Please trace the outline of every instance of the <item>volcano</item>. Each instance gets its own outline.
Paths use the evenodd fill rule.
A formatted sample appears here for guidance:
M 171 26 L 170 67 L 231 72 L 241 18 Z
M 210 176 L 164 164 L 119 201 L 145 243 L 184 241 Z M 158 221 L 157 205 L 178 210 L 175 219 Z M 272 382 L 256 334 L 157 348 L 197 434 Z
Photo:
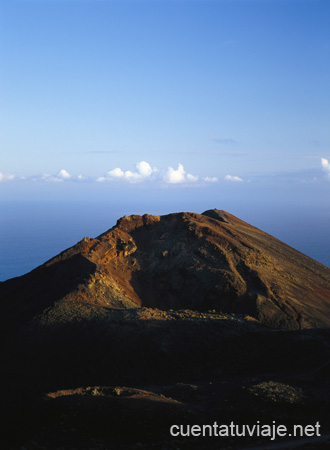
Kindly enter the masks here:
M 267 424 L 321 424 L 322 440 L 314 436 L 311 441 L 302 440 L 300 447 L 326 448 L 330 443 L 329 411 L 330 393 L 330 269 L 267 234 L 224 211 L 214 209 L 202 213 L 176 213 L 163 216 L 135 215 L 119 219 L 116 225 L 96 238 L 86 237 L 72 247 L 25 275 L 0 283 L 0 351 L 2 387 L 0 417 L 3 429 L 0 439 L 0 447 L 10 450 L 113 449 L 215 450 L 219 448 L 219 438 L 201 439 L 170 436 L 169 429 L 174 424 L 212 424 L 219 421 L 253 425 L 262 419 Z M 263 448 L 269 441 L 261 443 L 259 437 L 241 438 L 221 437 L 221 448 Z M 298 443 L 288 435 L 287 448 L 297 448 Z
M 330 269 L 264 232 L 224 211 L 215 209 L 200 214 L 183 212 L 161 216 L 145 215 L 134 215 L 119 219 L 116 225 L 96 238 L 87 237 L 26 275 L 6 281 L 0 284 L 3 329 L 18 323 L 22 324 L 58 302 L 69 302 L 73 305 L 82 302 L 112 309 L 127 309 L 143 307 L 171 310 L 187 309 L 197 311 L 211 311 L 250 316 L 268 327 L 290 329 L 303 329 L 330 326 Z

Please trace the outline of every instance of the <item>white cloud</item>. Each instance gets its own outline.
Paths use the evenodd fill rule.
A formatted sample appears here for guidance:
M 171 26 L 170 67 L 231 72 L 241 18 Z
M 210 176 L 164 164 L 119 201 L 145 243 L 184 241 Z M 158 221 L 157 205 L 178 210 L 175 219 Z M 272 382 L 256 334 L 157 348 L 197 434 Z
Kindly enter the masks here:
M 119 168 L 116 168 L 106 173 L 107 176 L 109 177 L 118 178 L 122 178 L 124 176 L 124 172 Z
M 129 181 L 133 181 L 131 182 L 137 181 L 141 181 L 144 177 L 140 174 L 136 172 L 132 172 L 128 170 L 124 172 L 124 178 L 125 178 Z
M 0 182 L 10 181 L 14 180 L 15 176 L 16 175 L 10 174 L 7 175 L 0 172 Z
M 243 180 L 243 179 L 237 176 L 227 175 L 223 178 L 227 181 L 240 182 L 244 181 Z
M 42 180 L 42 181 L 51 182 L 62 182 L 66 180 L 72 179 L 72 177 L 70 173 L 67 170 L 63 169 L 56 174 L 56 175 L 45 173 L 44 172 L 41 176 L 37 176 L 33 178 L 31 178 L 35 181 Z
M 129 170 L 125 171 L 118 167 L 107 172 L 104 177 L 99 177 L 96 181 L 104 181 L 114 179 L 122 179 L 131 182 L 135 182 L 142 181 L 151 177 L 152 174 L 158 172 L 158 168 L 152 168 L 149 163 L 145 161 L 140 161 L 136 166 L 137 171 L 133 172 Z
M 171 167 L 169 167 L 165 175 L 165 181 L 167 181 L 169 183 L 181 183 L 185 181 L 185 172 L 184 168 L 182 164 L 178 164 L 178 169 L 176 170 Z
M 153 170 L 148 162 L 144 161 L 140 161 L 136 166 L 138 172 L 141 176 L 145 177 L 149 177 L 153 172 Z
M 176 170 L 171 167 L 170 166 L 165 174 L 164 179 L 167 183 L 174 184 L 176 184 L 188 182 L 195 182 L 198 180 L 198 176 L 195 176 L 189 173 L 187 175 L 182 164 L 180 162 Z
M 59 171 L 57 175 L 59 178 L 66 179 L 70 179 L 71 177 L 71 175 L 64 169 L 63 169 Z
M 211 183 L 216 182 L 218 181 L 218 178 L 216 177 L 206 177 L 202 179 L 206 182 L 213 182 Z
M 325 159 L 326 158 L 321 158 L 321 162 L 323 170 L 327 173 L 330 178 L 330 165 L 329 160 Z

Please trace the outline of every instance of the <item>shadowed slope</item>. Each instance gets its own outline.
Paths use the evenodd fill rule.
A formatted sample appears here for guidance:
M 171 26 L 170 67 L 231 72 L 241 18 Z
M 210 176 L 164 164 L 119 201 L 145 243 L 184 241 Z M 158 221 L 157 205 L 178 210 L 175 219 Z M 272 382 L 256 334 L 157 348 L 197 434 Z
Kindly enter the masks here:
M 219 448 L 219 437 L 207 439 L 170 437 L 169 430 L 172 423 L 211 424 L 219 420 L 252 425 L 258 421 L 290 425 L 322 423 L 322 436 L 328 432 L 329 408 L 330 329 L 296 330 L 330 325 L 330 270 L 276 239 L 223 211 L 213 210 L 202 214 L 180 213 L 160 217 L 147 215 L 124 217 L 111 229 L 94 239 L 86 238 L 26 275 L 0 284 L 0 349 L 3 405 L 0 415 L 3 431 L 0 437 L 0 446 L 9 450 L 40 448 L 73 450 L 158 448 L 207 450 Z M 221 437 L 222 448 L 248 448 L 248 443 L 261 444 L 259 437 L 253 436 L 251 440 Z M 275 330 L 268 326 L 294 330 Z

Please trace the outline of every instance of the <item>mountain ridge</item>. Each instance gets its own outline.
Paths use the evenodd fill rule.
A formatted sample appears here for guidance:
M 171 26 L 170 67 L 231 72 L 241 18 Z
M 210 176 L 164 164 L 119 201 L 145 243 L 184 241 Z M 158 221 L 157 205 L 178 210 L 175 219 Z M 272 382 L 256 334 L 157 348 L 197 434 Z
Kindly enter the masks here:
M 147 307 L 163 309 L 188 309 L 201 311 L 214 310 L 221 312 L 248 315 L 271 327 L 294 329 L 330 326 L 330 269 L 255 227 L 222 210 L 212 209 L 201 214 L 182 212 L 162 216 L 144 215 L 134 215 L 120 218 L 114 226 L 95 238 L 85 238 L 27 274 L 0 284 L 0 293 L 3 307 L 7 311 L 5 325 L 15 321 L 19 316 L 22 323 L 59 301 L 83 301 L 113 309 Z

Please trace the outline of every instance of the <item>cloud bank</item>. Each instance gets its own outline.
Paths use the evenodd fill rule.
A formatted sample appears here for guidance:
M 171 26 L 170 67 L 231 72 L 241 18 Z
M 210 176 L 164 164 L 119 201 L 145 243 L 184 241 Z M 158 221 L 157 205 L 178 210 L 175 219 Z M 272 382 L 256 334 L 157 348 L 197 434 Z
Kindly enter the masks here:
M 211 183 L 215 183 L 219 181 L 217 177 L 211 176 L 200 177 L 199 175 L 193 174 L 186 171 L 182 163 L 179 163 L 177 167 L 168 166 L 167 169 L 160 170 L 156 167 L 152 167 L 147 161 L 140 161 L 135 166 L 135 170 L 127 170 L 120 167 L 116 167 L 107 171 L 103 176 L 93 177 L 82 175 L 73 175 L 67 170 L 63 168 L 55 174 L 47 173 L 28 177 L 24 176 L 19 177 L 20 180 L 51 183 L 76 182 L 116 182 L 116 181 L 132 183 L 151 182 L 161 186 L 176 185 L 194 185 L 199 186 Z M 16 175 L 5 175 L 0 172 L 0 182 L 5 181 L 13 180 Z
M 146 161 L 140 161 L 135 166 L 135 170 L 130 170 L 119 167 L 112 168 L 106 172 L 102 176 L 74 175 L 67 170 L 63 168 L 54 174 L 46 173 L 30 176 L 7 174 L 0 172 L 0 183 L 16 180 L 18 181 L 35 182 L 60 183 L 75 182 L 79 183 L 108 182 L 140 183 L 144 182 L 163 187 L 170 186 L 182 186 L 186 185 L 195 186 L 205 186 L 210 183 L 227 182 L 237 183 L 250 182 L 252 179 L 244 179 L 236 175 L 227 174 L 219 180 L 217 176 L 202 176 L 187 172 L 182 163 L 178 163 L 177 167 L 169 166 L 165 169 L 160 170 L 156 167 L 152 167 L 150 163 Z M 300 179 L 300 183 L 310 181 L 305 175 L 310 173 L 305 171 L 290 173 L 290 179 Z M 321 167 L 326 175 L 326 179 L 330 181 L 330 159 L 321 158 Z M 317 181 L 319 179 L 317 170 L 313 169 L 312 173 L 313 175 L 312 182 Z M 284 175 L 281 173 L 274 174 L 273 179 L 279 176 L 282 181 L 283 176 L 288 176 L 287 172 Z M 266 179 L 269 175 L 259 175 L 257 179 Z M 312 175 L 309 175 L 310 180 Z
M 117 167 L 109 171 L 102 177 L 98 177 L 96 181 L 101 182 L 115 180 L 127 181 L 131 183 L 135 183 L 145 181 L 150 181 L 164 183 L 168 185 L 179 184 L 189 184 L 198 182 L 201 177 L 186 172 L 183 165 L 179 163 L 176 169 L 170 166 L 165 171 L 161 171 L 155 167 L 152 167 L 147 161 L 142 161 L 136 164 L 136 169 L 134 172 Z M 215 182 L 219 180 L 215 177 L 207 177 L 202 179 L 203 181 L 210 182 Z

